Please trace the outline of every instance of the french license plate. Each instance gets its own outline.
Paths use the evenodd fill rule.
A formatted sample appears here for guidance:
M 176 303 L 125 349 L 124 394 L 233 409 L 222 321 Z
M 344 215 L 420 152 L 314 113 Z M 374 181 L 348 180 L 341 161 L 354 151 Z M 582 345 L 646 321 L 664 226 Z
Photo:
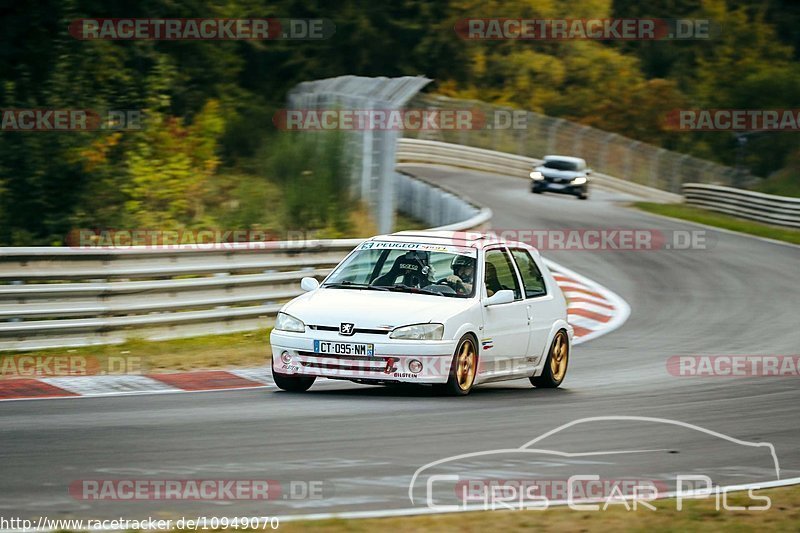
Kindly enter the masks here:
M 549 184 L 549 188 L 555 190 L 561 190 L 565 188 L 567 186 L 564 184 L 554 183 L 550 183 L 552 184 Z
M 374 345 L 365 343 L 349 343 L 314 340 L 314 352 L 320 354 L 341 355 L 370 356 L 374 356 Z

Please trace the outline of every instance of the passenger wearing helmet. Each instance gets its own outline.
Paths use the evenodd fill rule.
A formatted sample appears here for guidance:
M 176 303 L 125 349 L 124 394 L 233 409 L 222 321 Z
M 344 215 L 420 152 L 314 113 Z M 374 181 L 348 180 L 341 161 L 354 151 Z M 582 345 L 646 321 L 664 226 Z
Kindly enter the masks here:
M 475 260 L 465 256 L 458 255 L 451 261 L 451 268 L 454 273 L 443 280 L 459 294 L 471 294 L 474 281 Z

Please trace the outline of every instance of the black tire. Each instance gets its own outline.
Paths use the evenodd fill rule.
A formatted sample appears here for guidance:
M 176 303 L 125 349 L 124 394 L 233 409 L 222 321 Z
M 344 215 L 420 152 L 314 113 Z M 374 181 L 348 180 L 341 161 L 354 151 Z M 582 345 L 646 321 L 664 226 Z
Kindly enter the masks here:
M 567 334 L 565 330 L 559 330 L 556 334 L 550 347 L 543 371 L 541 375 L 530 378 L 530 382 L 537 388 L 556 388 L 560 386 L 566 376 L 569 359 L 570 346 Z
M 446 384 L 436 385 L 435 389 L 440 393 L 450 396 L 464 396 L 470 393 L 473 387 L 478 367 L 478 354 L 477 343 L 475 339 L 472 335 L 468 334 L 461 338 L 456 348 L 451 365 L 449 378 Z M 463 357 L 466 353 L 471 353 L 471 367 L 468 368 L 464 363 Z
M 316 378 L 315 376 L 291 376 L 277 372 L 272 364 L 272 377 L 277 387 L 282 390 L 289 392 L 305 392 L 312 386 Z
M 581 200 L 587 200 L 588 198 L 588 193 L 586 192 L 582 193 L 577 197 Z
M 541 194 L 542 191 L 537 189 L 532 188 L 531 191 L 532 193 L 537 194 Z

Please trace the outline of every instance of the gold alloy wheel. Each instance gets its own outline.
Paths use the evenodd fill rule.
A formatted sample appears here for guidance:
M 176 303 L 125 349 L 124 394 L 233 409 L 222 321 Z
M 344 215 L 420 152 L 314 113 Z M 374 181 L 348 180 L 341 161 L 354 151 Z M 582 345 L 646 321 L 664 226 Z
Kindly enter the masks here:
M 551 349 L 550 358 L 550 368 L 553 381 L 558 382 L 562 381 L 566 372 L 568 363 L 569 351 L 566 335 L 563 331 L 559 331 L 556 335 Z
M 457 358 L 456 377 L 458 386 L 463 390 L 469 390 L 473 383 L 476 371 L 477 356 L 474 344 L 471 339 L 467 339 L 462 342 Z

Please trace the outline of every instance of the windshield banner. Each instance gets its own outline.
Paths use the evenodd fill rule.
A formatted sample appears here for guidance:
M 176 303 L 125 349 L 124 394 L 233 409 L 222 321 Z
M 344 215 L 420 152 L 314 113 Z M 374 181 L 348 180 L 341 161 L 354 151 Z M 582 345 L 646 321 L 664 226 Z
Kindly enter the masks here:
M 366 241 L 359 246 L 359 250 L 378 249 L 396 249 L 413 250 L 433 252 L 442 252 L 466 256 L 474 258 L 477 258 L 477 249 L 474 248 L 426 243 L 395 242 L 379 241 Z

